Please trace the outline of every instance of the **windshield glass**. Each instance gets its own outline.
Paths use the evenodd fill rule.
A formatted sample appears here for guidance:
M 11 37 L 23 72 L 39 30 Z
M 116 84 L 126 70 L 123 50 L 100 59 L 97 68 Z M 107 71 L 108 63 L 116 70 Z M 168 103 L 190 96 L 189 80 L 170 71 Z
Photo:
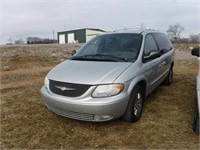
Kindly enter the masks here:
M 127 61 L 132 62 L 136 60 L 138 56 L 140 50 L 142 38 L 141 34 L 124 33 L 116 34 L 110 34 L 100 35 L 94 38 L 81 48 L 71 59 L 74 60 L 88 60 L 107 61 Z

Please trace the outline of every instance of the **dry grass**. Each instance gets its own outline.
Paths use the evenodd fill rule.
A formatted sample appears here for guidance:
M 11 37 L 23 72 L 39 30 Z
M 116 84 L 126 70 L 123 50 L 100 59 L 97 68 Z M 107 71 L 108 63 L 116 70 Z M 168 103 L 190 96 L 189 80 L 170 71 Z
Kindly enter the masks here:
M 140 121 L 134 124 L 126 123 L 119 119 L 114 121 L 100 123 L 84 122 L 70 119 L 59 116 L 49 111 L 45 106 L 40 95 L 40 88 L 42 87 L 44 78 L 47 72 L 61 60 L 67 58 L 69 53 L 75 47 L 66 45 L 41 45 L 37 46 L 13 46 L 1 47 L 0 53 L 1 55 L 1 85 L 0 89 L 1 93 L 1 148 L 6 149 L 78 149 L 86 148 L 127 149 L 145 149 L 149 148 L 156 149 L 199 149 L 199 137 L 194 134 L 192 130 L 195 90 L 195 77 L 198 68 L 196 59 L 190 56 L 190 51 L 177 51 L 174 72 L 174 83 L 170 86 L 161 86 L 149 96 L 145 103 L 143 115 Z M 56 51 L 61 54 L 55 57 Z M 182 50 L 183 48 L 178 49 Z

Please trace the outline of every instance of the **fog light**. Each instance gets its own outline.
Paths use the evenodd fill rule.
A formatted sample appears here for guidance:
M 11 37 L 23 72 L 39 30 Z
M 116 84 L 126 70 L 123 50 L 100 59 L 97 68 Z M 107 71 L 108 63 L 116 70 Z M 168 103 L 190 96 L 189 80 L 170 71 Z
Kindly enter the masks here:
M 112 119 L 112 116 L 110 115 L 95 115 L 94 118 L 95 121 L 104 121 Z

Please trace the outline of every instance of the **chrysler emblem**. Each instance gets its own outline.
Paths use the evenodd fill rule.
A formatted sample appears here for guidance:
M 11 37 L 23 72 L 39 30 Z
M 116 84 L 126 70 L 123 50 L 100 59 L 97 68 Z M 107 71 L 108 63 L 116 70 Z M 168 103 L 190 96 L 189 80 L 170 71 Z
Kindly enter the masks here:
M 77 89 L 74 88 L 70 88 L 63 86 L 56 86 L 58 85 L 54 86 L 58 89 L 60 89 L 62 91 L 72 91 Z

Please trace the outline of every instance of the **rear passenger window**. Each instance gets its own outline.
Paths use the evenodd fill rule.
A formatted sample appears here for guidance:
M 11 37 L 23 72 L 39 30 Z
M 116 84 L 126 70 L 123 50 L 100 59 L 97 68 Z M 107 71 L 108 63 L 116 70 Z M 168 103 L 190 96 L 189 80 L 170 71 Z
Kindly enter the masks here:
M 145 39 L 144 50 L 144 55 L 148 55 L 150 51 L 154 50 L 158 50 L 156 43 L 154 39 L 151 34 L 148 34 Z
M 168 51 L 172 49 L 173 47 L 169 39 L 165 34 L 161 33 L 153 33 L 153 35 L 158 45 L 160 51 L 161 50 Z

